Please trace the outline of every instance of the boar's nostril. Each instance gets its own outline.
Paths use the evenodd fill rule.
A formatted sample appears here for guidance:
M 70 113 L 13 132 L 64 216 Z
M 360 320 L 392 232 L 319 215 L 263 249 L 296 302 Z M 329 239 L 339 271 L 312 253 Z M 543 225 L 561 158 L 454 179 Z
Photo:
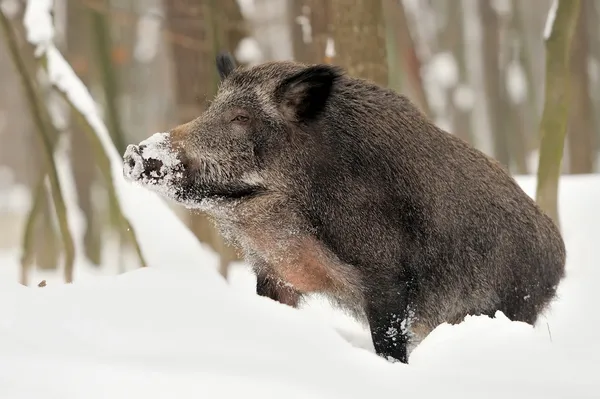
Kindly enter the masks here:
M 130 144 L 127 148 L 125 154 L 125 156 L 131 156 L 132 153 L 137 155 L 141 155 L 140 147 L 139 146 Z
M 148 159 L 144 161 L 144 168 L 146 173 L 153 177 L 160 177 L 160 175 L 161 169 L 163 165 L 162 161 L 155 159 Z

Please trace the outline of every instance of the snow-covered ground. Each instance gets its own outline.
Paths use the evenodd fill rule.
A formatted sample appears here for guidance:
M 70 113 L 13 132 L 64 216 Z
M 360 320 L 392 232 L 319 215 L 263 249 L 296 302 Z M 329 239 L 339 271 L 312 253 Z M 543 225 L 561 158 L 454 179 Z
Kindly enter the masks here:
M 596 398 L 600 398 L 600 313 L 595 309 L 600 301 L 600 268 L 598 264 L 600 221 L 600 176 L 564 177 L 561 183 L 562 226 L 568 249 L 568 276 L 560 287 L 558 300 L 536 328 L 502 318 L 469 317 L 462 324 L 439 326 L 412 354 L 409 365 L 388 363 L 374 354 L 366 329 L 334 311 L 318 298 L 311 299 L 302 310 L 294 310 L 254 294 L 253 278 L 241 265 L 235 268 L 229 286 L 214 270 L 214 255 L 205 250 L 206 257 L 198 260 L 197 268 L 179 267 L 176 256 L 171 264 L 133 270 L 119 275 L 93 276 L 82 264 L 74 285 L 61 284 L 57 278 L 49 278 L 45 288 L 26 288 L 16 283 L 17 254 L 6 253 L 0 259 L 0 398 L 238 398 L 360 398 Z M 529 194 L 533 194 L 535 179 L 528 177 L 518 179 Z M 177 241 L 176 232 L 161 231 L 164 238 Z
M 254 398 L 535 398 L 600 398 L 600 346 L 595 338 L 600 330 L 600 316 L 595 305 L 600 302 L 600 268 L 597 261 L 600 226 L 600 176 L 565 177 L 561 183 L 561 210 L 563 231 L 568 249 L 568 276 L 559 288 L 559 299 L 535 328 L 503 318 L 469 317 L 458 326 L 441 325 L 412 354 L 409 365 L 389 363 L 375 355 L 366 329 L 333 310 L 318 298 L 312 298 L 302 310 L 295 310 L 255 295 L 252 276 L 241 266 L 235 268 L 229 286 L 216 272 L 216 257 L 208 248 L 201 246 L 158 196 L 123 180 L 121 156 L 115 150 L 92 98 L 53 43 L 52 0 L 28 1 L 25 19 L 27 38 L 47 60 L 49 81 L 69 97 L 98 135 L 112 163 L 113 177 L 119 199 L 136 232 L 150 267 L 120 273 L 112 263 L 98 271 L 85 264 L 79 241 L 74 285 L 61 284 L 61 272 L 48 275 L 34 270 L 30 275 L 34 289 L 18 285 L 18 251 L 0 253 L 0 399 L 29 398 Z M 73 204 L 68 167 L 60 168 L 67 203 Z M 69 206 L 70 228 L 77 237 L 82 228 L 77 211 Z M 526 177 L 519 180 L 528 193 L 533 194 L 535 179 Z M 45 288 L 34 287 L 41 278 L 49 282 Z

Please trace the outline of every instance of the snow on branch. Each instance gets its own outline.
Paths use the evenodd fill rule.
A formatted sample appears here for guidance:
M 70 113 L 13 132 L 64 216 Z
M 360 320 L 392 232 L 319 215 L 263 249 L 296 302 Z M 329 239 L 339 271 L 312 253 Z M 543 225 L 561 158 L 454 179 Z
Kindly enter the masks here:
M 552 32 L 553 27 L 555 19 L 556 19 L 556 14 L 558 7 L 559 0 L 553 0 L 552 4 L 547 17 L 544 29 L 544 33 L 543 33 L 545 41 L 546 40 L 548 40 Z
M 27 39 L 35 48 L 35 56 L 43 61 L 51 84 L 62 93 L 72 106 L 84 119 L 102 145 L 105 154 L 108 159 L 111 178 L 125 219 L 131 222 L 131 228 L 135 228 L 137 239 L 141 248 L 141 252 L 151 265 L 159 265 L 197 268 L 202 260 L 206 262 L 207 256 L 213 255 L 212 264 L 216 265 L 215 253 L 211 254 L 197 239 L 161 198 L 145 189 L 131 184 L 124 180 L 122 158 L 111 140 L 109 132 L 98 111 L 96 104 L 87 88 L 77 76 L 71 67 L 53 43 L 54 31 L 52 16 L 53 0 L 28 0 L 24 17 L 24 23 L 27 33 Z
M 107 154 L 114 161 L 120 162 L 120 157 L 111 141 L 108 130 L 97 112 L 96 105 L 87 89 L 53 43 L 54 29 L 51 16 L 53 0 L 29 0 L 25 11 L 24 22 L 27 34 L 27 40 L 36 47 L 35 53 L 36 57 L 43 57 L 46 62 L 46 67 L 51 83 L 64 94 L 73 105 L 86 119 L 100 139 Z

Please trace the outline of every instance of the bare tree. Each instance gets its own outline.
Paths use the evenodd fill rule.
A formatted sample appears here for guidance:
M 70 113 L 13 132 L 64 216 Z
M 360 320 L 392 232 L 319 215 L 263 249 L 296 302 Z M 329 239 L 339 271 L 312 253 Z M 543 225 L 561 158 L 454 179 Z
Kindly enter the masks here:
M 500 60 L 500 36 L 501 28 L 498 16 L 490 1 L 483 1 L 478 3 L 480 8 L 480 12 L 483 29 L 483 62 L 485 74 L 484 83 L 485 84 L 490 124 L 494 141 L 494 150 L 495 158 L 507 168 L 509 168 L 511 159 L 509 145 L 509 139 L 505 127 L 505 119 L 507 115 L 506 104 L 502 97 L 504 93 L 501 67 Z
M 473 143 L 473 137 L 471 137 L 470 120 L 471 110 L 460 101 L 466 102 L 463 97 L 468 94 L 460 90 L 465 90 L 470 91 L 467 80 L 467 70 L 463 29 L 465 23 L 464 14 L 462 7 L 458 7 L 452 4 L 452 0 L 445 1 L 445 6 L 442 12 L 447 16 L 445 19 L 445 29 L 440 30 L 439 35 L 439 39 L 440 51 L 444 51 L 452 53 L 457 65 L 457 83 L 446 89 L 446 96 L 448 119 L 452 121 L 452 132 L 466 142 Z
M 331 3 L 330 0 L 292 0 L 288 10 L 289 16 L 289 23 L 292 33 L 292 42 L 294 59 L 301 62 L 313 64 L 326 62 L 326 50 L 327 42 L 331 35 L 330 12 Z
M 386 38 L 388 58 L 387 58 L 389 69 L 389 86 L 399 91 L 403 90 L 419 107 L 425 114 L 431 116 L 431 112 L 421 76 L 421 62 L 416 50 L 416 44 L 411 33 L 406 14 L 402 1 L 388 0 L 383 0 L 383 11 L 385 24 L 387 32 Z
M 345 68 L 350 75 L 371 80 L 383 86 L 388 86 L 388 72 L 385 39 L 386 35 L 381 0 L 332 0 L 332 19 L 333 35 L 335 46 L 335 63 Z
M 593 107 L 589 91 L 590 83 L 588 72 L 589 40 L 588 36 L 586 12 L 590 7 L 589 2 L 583 2 L 578 20 L 571 49 L 570 61 L 571 103 L 569 109 L 568 133 L 567 140 L 569 159 L 569 172 L 574 174 L 591 173 L 594 169 L 596 154 L 596 137 L 594 124 Z
M 598 1 L 586 1 L 582 3 L 582 7 L 584 8 L 587 21 L 589 48 L 590 55 L 595 62 L 595 65 L 600 69 L 600 30 L 599 26 L 600 16 L 600 5 Z M 592 111 L 593 122 L 596 127 L 595 142 L 596 159 L 600 151 L 600 129 L 597 128 L 600 127 L 600 79 L 598 75 L 590 83 L 590 93 L 592 96 L 592 101 L 593 113 Z M 598 166 L 597 164 L 596 166 L 595 172 Z
M 580 0 L 555 0 L 555 4 L 550 12 L 545 41 L 546 55 L 545 100 L 540 128 L 541 143 L 537 177 L 536 200 L 542 209 L 546 212 L 559 224 L 558 205 L 558 186 L 568 117 L 569 101 L 569 67 L 570 49 L 578 19 L 580 4 Z
M 175 34 L 195 39 L 202 46 L 193 48 L 174 45 L 172 49 L 175 71 L 179 122 L 184 123 L 197 118 L 206 108 L 208 99 L 215 94 L 218 86 L 218 76 L 214 63 L 217 52 L 222 49 L 233 51 L 244 36 L 242 14 L 235 0 L 170 0 L 164 2 L 169 29 Z M 220 270 L 222 275 L 227 276 L 228 265 L 232 262 L 240 258 L 234 249 L 226 245 L 223 239 L 206 216 L 202 214 L 192 214 L 190 218 L 190 227 L 200 241 L 207 243 L 220 255 Z
M 72 149 L 70 159 L 77 195 L 78 204 L 84 215 L 86 222 L 84 237 L 84 248 L 86 256 L 92 264 L 99 265 L 101 261 L 102 242 L 101 238 L 100 215 L 94 208 L 92 197 L 92 189 L 97 170 L 94 162 L 90 162 L 93 156 L 89 140 L 83 129 L 77 120 L 78 116 L 71 112 L 69 129 Z M 91 72 L 90 51 L 90 12 L 81 2 L 67 2 L 67 24 L 66 45 L 67 59 L 73 67 L 78 76 L 85 84 L 89 84 Z

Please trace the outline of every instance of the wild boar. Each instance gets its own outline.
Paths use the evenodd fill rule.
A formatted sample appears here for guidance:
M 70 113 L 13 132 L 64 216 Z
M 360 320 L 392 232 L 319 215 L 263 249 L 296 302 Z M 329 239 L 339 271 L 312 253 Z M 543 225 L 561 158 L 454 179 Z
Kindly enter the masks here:
M 238 67 L 227 52 L 216 57 L 222 83 L 207 111 L 194 120 L 128 148 L 124 156 L 124 176 L 180 203 L 208 213 L 227 239 L 239 248 L 257 275 L 257 294 L 296 307 L 304 294 L 320 292 L 369 326 L 376 353 L 392 361 L 408 362 L 409 351 L 440 323 L 460 323 L 466 315 L 489 315 L 501 310 L 508 318 L 532 324 L 551 301 L 564 274 L 566 251 L 559 229 L 499 163 L 432 123 L 404 96 L 368 81 L 348 76 L 341 68 L 331 65 L 306 65 L 289 61 L 268 62 L 252 67 Z

